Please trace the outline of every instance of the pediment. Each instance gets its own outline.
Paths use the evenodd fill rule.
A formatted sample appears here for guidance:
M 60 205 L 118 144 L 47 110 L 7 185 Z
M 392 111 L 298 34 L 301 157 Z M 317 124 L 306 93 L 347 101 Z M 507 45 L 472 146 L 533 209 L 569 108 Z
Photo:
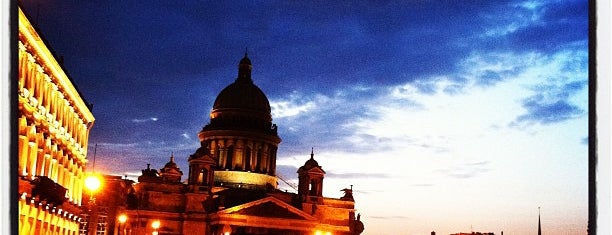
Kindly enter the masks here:
M 265 198 L 233 207 L 217 212 L 217 214 L 233 214 L 251 216 L 257 217 L 280 218 L 286 219 L 305 220 L 315 220 L 317 219 L 308 214 L 276 198 L 270 196 Z

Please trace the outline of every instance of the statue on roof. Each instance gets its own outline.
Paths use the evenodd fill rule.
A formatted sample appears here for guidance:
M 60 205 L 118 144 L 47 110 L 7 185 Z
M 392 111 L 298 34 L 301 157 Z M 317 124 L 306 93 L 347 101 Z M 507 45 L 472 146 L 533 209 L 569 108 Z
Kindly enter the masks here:
M 352 184 L 350 189 L 347 188 L 340 190 L 344 192 L 344 195 L 340 198 L 341 200 L 354 201 L 353 194 L 353 193 Z

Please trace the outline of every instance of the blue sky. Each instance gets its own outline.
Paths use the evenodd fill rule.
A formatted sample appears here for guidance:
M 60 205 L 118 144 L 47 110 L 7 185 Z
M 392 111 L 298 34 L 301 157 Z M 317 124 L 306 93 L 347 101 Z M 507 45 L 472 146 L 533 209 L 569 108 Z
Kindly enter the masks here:
M 583 234 L 587 224 L 588 52 L 588 2 L 584 1 L 473 1 L 468 4 L 451 1 L 378 1 L 359 3 L 316 1 L 305 3 L 289 1 L 258 1 L 233 3 L 199 2 L 67 1 L 21 2 L 57 55 L 64 57 L 64 66 L 87 101 L 94 104 L 95 125 L 90 134 L 89 159 L 97 143 L 96 170 L 117 174 L 135 175 L 149 163 L 156 168 L 162 167 L 172 152 L 185 173 L 187 169 L 186 158 L 198 148 L 197 134 L 206 123 L 216 95 L 236 78 L 238 64 L 247 46 L 253 66 L 253 80 L 268 96 L 282 142 L 279 148 L 277 165 L 282 178 L 296 182 L 296 169 L 308 159 L 311 147 L 315 148 L 315 157 L 327 172 L 324 194 L 331 197 L 341 197 L 340 189 L 354 185 L 357 208 L 366 224 L 365 234 L 447 234 L 469 230 L 513 234 L 537 234 L 537 206 L 542 207 L 543 230 L 555 234 Z

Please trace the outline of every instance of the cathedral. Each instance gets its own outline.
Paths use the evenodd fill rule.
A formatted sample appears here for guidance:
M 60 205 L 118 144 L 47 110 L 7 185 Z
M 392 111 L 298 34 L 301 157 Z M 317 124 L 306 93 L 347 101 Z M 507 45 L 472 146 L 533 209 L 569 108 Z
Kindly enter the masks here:
M 114 234 L 200 234 L 209 235 L 254 234 L 321 235 L 342 234 L 349 235 L 362 233 L 364 226 L 355 210 L 352 189 L 344 189 L 344 195 L 340 198 L 323 197 L 324 178 L 326 173 L 315 159 L 313 152 L 305 158 L 305 163 L 296 171 L 299 181 L 296 194 L 279 190 L 276 174 L 277 149 L 281 141 L 276 126 L 272 121 L 271 109 L 267 97 L 251 78 L 252 64 L 246 53 L 238 64 L 238 75 L 235 81 L 221 91 L 214 102 L 209 121 L 198 134 L 201 146 L 188 157 L 187 181 L 181 181 L 184 172 L 176 165 L 173 154 L 167 163 L 159 170 L 147 166 L 127 194 L 125 206 L 119 209 L 119 214 L 125 215 Z

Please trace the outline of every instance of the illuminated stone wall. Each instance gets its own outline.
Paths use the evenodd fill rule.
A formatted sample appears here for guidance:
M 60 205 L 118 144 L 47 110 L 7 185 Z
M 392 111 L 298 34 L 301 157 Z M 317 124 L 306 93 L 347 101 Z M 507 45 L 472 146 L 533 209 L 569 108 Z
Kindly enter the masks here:
M 240 131 L 206 131 L 200 133 L 200 137 L 206 146 L 210 146 L 211 155 L 215 158 L 220 169 L 235 172 L 248 172 L 256 174 L 262 177 L 249 176 L 249 183 L 264 188 L 269 182 L 273 187 L 277 187 L 275 173 L 276 175 L 276 154 L 279 140 L 270 136 Z M 215 182 L 232 183 L 241 183 L 235 180 L 225 181 L 230 179 L 224 175 L 220 175 L 215 172 Z M 261 181 L 252 181 L 258 179 Z
M 18 155 L 19 227 L 20 234 L 78 234 L 79 208 L 82 202 L 83 181 L 86 162 L 88 135 L 94 121 L 94 117 L 72 83 L 40 37 L 23 12 L 19 9 L 18 30 L 18 79 L 17 83 L 18 115 Z
M 215 171 L 214 174 L 216 184 L 223 184 L 229 187 L 236 187 L 257 188 L 261 186 L 269 185 L 274 188 L 278 187 L 277 186 L 277 178 L 269 175 L 253 173 L 248 172 L 232 171 Z

